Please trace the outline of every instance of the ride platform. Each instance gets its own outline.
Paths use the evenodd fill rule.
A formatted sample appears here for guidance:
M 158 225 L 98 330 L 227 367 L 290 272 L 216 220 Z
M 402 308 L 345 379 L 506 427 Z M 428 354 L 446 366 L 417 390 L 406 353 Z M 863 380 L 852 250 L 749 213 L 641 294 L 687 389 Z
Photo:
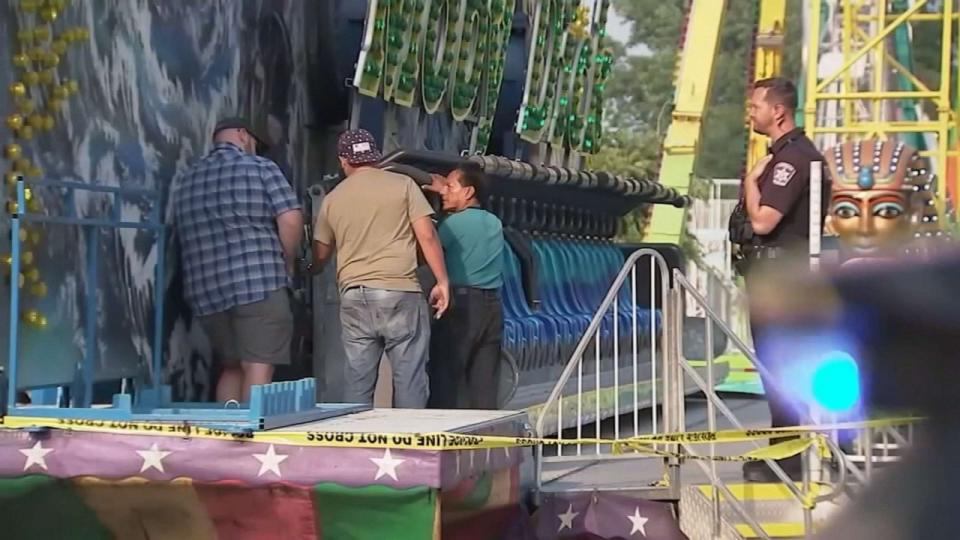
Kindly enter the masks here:
M 252 434 L 247 439 L 234 433 L 173 423 L 136 424 L 70 419 L 55 421 L 6 417 L 0 433 L 0 515 L 5 539 L 34 538 L 314 538 L 520 538 L 528 524 L 521 506 L 520 467 L 531 450 L 519 447 L 460 450 L 417 449 L 417 434 L 441 432 L 468 435 L 526 436 L 527 414 L 509 411 L 372 409 Z M 356 447 L 334 432 L 369 441 L 391 440 L 387 447 Z

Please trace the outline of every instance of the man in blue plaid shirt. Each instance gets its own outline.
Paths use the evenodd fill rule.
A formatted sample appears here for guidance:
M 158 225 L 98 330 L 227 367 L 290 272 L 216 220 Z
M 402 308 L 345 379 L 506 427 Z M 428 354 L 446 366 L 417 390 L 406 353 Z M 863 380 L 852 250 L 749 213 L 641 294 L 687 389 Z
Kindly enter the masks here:
M 173 195 L 175 229 L 180 241 L 185 278 L 185 296 L 194 314 L 198 316 L 224 369 L 217 385 L 217 400 L 248 401 L 250 385 L 270 383 L 275 365 L 289 364 L 293 322 L 288 293 L 293 266 L 302 239 L 303 217 L 295 192 L 277 165 L 271 160 L 257 156 L 257 145 L 264 142 L 243 119 L 232 118 L 220 122 L 214 130 L 214 148 L 180 178 Z

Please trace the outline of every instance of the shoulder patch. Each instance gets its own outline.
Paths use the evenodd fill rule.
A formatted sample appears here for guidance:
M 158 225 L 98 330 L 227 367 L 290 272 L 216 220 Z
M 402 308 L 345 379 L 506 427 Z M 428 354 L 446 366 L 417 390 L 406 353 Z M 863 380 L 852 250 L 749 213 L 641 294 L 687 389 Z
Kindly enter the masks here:
M 772 173 L 772 181 L 774 185 L 781 187 L 787 186 L 791 179 L 795 176 L 796 170 L 792 164 L 785 162 L 778 162 L 774 167 Z

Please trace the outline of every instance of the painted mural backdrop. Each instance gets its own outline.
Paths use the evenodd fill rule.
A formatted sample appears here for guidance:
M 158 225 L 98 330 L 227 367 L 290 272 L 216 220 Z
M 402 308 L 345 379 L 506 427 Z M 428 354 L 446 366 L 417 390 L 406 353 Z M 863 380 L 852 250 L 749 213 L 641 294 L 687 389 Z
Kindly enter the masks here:
M 0 113 L 6 122 L 1 135 L 4 144 L 18 143 L 21 162 L 3 159 L 4 172 L 20 171 L 28 176 L 70 180 L 109 185 L 157 188 L 166 194 L 172 178 L 208 149 L 210 132 L 218 117 L 238 111 L 252 116 L 278 144 L 272 155 L 302 192 L 305 100 L 304 27 L 309 3 L 292 0 L 198 1 L 97 0 L 47 1 L 18 0 L 0 3 L 0 58 Z M 80 231 L 60 226 L 38 228 L 25 263 L 23 356 L 31 363 L 21 379 L 26 384 L 51 376 L 69 379 L 83 346 L 84 264 Z M 144 370 L 151 353 L 152 295 L 157 247 L 150 234 L 127 230 L 100 236 L 100 287 L 98 316 L 100 369 L 103 374 Z M 169 253 L 171 288 L 168 298 L 168 349 L 172 380 L 178 394 L 193 397 L 209 393 L 209 351 L 204 336 L 180 305 L 174 252 Z M 91 217 L 109 208 L 112 200 L 104 196 L 76 197 L 77 214 Z M 57 193 L 32 193 L 43 211 L 62 211 Z M 148 208 L 134 200 L 121 208 L 126 219 L 138 219 Z M 1 328 L 6 336 L 9 276 L 3 295 Z M 39 125 L 32 127 L 32 115 L 39 115 Z M 8 249 L 9 234 L 4 235 L 4 250 Z
M 0 2 L 0 140 L 5 196 L 9 200 L 15 175 L 160 190 L 165 198 L 173 178 L 209 149 L 211 130 L 219 117 L 241 113 L 268 132 L 276 145 L 270 155 L 284 169 L 301 196 L 330 169 L 329 138 L 347 118 L 349 81 L 364 105 L 361 123 L 382 137 L 385 148 L 433 149 L 456 153 L 500 152 L 521 156 L 519 140 L 590 152 L 599 149 L 604 84 L 613 61 L 603 31 L 610 0 L 400 0 L 369 3 L 362 0 L 12 0 Z M 9 219 L 0 222 L 0 272 L 6 267 L 6 286 L 0 286 L 0 347 L 7 350 L 9 284 L 23 282 L 21 356 L 30 362 L 21 371 L 20 383 L 69 383 L 84 347 L 85 269 L 82 231 L 62 226 L 38 226 L 26 234 L 22 276 L 9 277 Z M 148 370 L 152 347 L 154 269 L 158 253 L 152 234 L 125 230 L 102 233 L 98 239 L 100 268 L 97 299 L 98 371 L 103 378 L 134 375 Z M 211 396 L 210 345 L 182 304 L 175 242 L 169 243 L 165 336 L 170 380 L 177 396 L 194 399 Z M 110 195 L 77 196 L 74 206 L 79 217 L 103 215 L 116 203 Z M 65 204 L 60 194 L 36 190 L 29 205 L 34 212 L 63 213 Z M 125 220 L 139 220 L 151 210 L 149 200 L 126 200 L 120 209 Z

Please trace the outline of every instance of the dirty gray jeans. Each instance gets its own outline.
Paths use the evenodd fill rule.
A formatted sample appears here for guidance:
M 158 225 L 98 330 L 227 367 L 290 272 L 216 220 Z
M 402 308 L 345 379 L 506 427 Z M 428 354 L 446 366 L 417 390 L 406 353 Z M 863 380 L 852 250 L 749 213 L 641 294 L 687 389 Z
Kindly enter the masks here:
M 391 363 L 393 374 L 393 405 L 398 408 L 425 408 L 429 392 L 428 376 L 426 370 L 429 352 L 430 332 L 429 310 L 425 299 L 421 293 L 403 292 L 363 287 L 356 287 L 341 293 L 340 315 L 342 330 L 342 339 L 347 357 L 345 402 L 372 404 L 377 381 L 379 365 L 384 352 Z

